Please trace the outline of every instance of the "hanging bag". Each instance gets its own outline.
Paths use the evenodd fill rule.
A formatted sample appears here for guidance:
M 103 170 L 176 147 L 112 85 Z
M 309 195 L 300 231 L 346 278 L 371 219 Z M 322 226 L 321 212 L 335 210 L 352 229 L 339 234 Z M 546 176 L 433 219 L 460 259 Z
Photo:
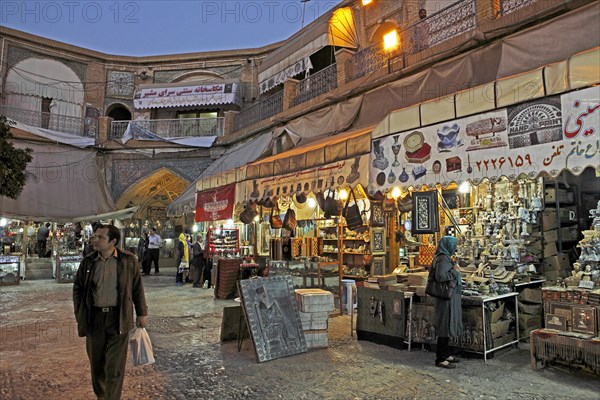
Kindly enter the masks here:
M 130 333 L 130 337 L 129 339 L 133 365 L 135 366 L 148 365 L 155 362 L 151 340 L 145 328 L 138 328 L 133 329 Z
M 361 212 L 358 206 L 354 191 L 350 188 L 350 195 L 349 195 L 345 206 L 342 212 L 342 214 L 346 220 L 347 228 L 354 231 L 357 230 L 363 226 L 363 221 L 362 217 Z M 353 205 L 349 207 L 351 196 L 354 201 Z
M 272 229 L 281 229 L 283 225 L 283 222 L 280 216 L 280 211 L 276 201 L 274 205 L 274 206 L 271 210 L 269 222 Z
M 253 222 L 254 218 L 256 215 L 256 211 L 254 207 L 248 203 L 244 206 L 244 210 L 240 213 L 240 218 L 239 216 L 240 221 L 244 223 L 245 224 L 249 224 Z
M 295 211 L 290 207 L 287 211 L 284 218 L 283 223 L 283 228 L 287 230 L 292 231 L 296 228 L 296 222 L 297 224 Z
M 335 199 L 334 189 L 330 187 L 328 195 L 325 200 L 324 215 L 327 220 L 335 216 L 339 216 L 341 209 L 339 201 Z
M 425 291 L 427 295 L 431 296 L 435 298 L 445 300 L 449 300 L 454 292 L 457 285 L 457 281 L 453 280 L 441 282 L 435 281 L 435 272 L 437 267 L 435 261 L 430 272 L 429 271 L 428 279 Z

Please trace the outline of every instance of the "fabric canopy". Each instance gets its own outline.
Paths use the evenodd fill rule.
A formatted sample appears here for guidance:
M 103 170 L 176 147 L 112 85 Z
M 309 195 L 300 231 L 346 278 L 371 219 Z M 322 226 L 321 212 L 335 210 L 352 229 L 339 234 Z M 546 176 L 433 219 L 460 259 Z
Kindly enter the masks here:
M 225 151 L 222 156 L 213 162 L 173 203 L 168 206 L 166 211 L 168 216 L 177 216 L 195 209 L 197 184 L 201 179 L 240 167 L 261 157 L 272 147 L 272 132 L 268 131 L 248 141 L 234 145 Z
M 15 200 L 0 196 L 0 215 L 25 220 L 71 221 L 75 218 L 112 212 L 116 210 L 114 203 L 106 187 L 101 169 L 97 162 L 96 151 L 84 150 L 66 146 L 50 144 L 23 143 L 15 142 L 15 147 L 20 148 L 28 147 L 33 149 L 33 159 L 26 168 L 27 176 L 27 181 L 19 197 Z
M 95 145 L 95 138 L 91 137 L 84 137 L 57 131 L 30 126 L 11 119 L 13 129 L 17 129 L 41 137 L 51 140 L 58 143 L 62 143 L 81 148 L 89 147 Z
M 357 47 L 356 32 L 352 10 L 347 8 L 327 12 L 290 38 L 280 47 L 269 55 L 259 67 L 259 79 L 260 93 L 263 93 L 282 83 L 288 78 L 310 70 L 312 66 L 309 56 L 326 46 Z

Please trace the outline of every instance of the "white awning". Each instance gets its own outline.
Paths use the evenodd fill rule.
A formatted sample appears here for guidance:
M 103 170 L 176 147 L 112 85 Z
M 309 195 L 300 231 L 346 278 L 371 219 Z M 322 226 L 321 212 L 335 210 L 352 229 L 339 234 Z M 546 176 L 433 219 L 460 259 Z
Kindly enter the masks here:
M 311 23 L 304 29 L 294 35 L 281 46 L 267 57 L 259 69 L 259 81 L 260 93 L 263 93 L 282 83 L 288 78 L 310 70 L 312 66 L 309 56 L 326 46 L 330 46 L 356 48 L 358 45 L 353 12 L 349 6 L 326 13 Z
M 140 85 L 141 89 L 136 92 L 134 100 L 134 107 L 138 109 L 180 107 L 231 104 L 240 104 L 240 87 L 239 82 L 221 82 L 209 83 L 203 82 L 202 84 L 181 86 L 181 84 L 175 85 Z
M 231 147 L 218 159 L 213 162 L 173 203 L 168 206 L 166 211 L 168 216 L 174 216 L 195 210 L 196 196 L 196 183 L 202 179 L 219 173 L 241 167 L 265 155 L 265 151 L 272 148 L 272 132 L 268 131 L 250 140 Z
M 83 217 L 75 218 L 71 221 L 75 222 L 94 221 L 99 221 L 115 219 L 128 219 L 132 217 L 139 208 L 139 206 L 135 206 L 121 210 L 107 213 L 100 214 L 96 214 Z

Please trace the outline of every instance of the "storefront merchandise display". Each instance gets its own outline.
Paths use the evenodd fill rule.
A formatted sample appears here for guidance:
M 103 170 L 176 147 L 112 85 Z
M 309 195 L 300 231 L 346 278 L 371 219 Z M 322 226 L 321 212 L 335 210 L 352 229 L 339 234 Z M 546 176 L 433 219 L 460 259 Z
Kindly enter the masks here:
M 19 276 L 20 274 L 19 270 L 20 266 L 20 256 L 16 255 L 0 255 L 0 286 L 5 285 L 10 285 L 19 284 L 20 278 Z
M 81 255 L 56 255 L 56 281 L 59 283 L 72 283 L 81 261 L 84 257 Z

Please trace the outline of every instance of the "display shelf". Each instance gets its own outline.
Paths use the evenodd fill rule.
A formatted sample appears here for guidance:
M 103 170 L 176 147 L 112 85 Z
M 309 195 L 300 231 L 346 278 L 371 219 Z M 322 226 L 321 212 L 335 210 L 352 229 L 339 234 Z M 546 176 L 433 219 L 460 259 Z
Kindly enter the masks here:
M 220 233 L 218 229 L 209 229 L 207 236 L 207 250 L 210 255 L 220 254 L 235 255 L 239 253 L 240 246 L 239 241 L 239 230 L 235 227 L 230 229 L 220 229 Z
M 59 283 L 70 283 L 74 282 L 75 275 L 83 258 L 83 256 L 79 254 L 60 254 L 56 256 L 56 281 Z
M 18 285 L 20 281 L 20 256 L 16 255 L 0 255 L 0 286 L 9 285 Z

